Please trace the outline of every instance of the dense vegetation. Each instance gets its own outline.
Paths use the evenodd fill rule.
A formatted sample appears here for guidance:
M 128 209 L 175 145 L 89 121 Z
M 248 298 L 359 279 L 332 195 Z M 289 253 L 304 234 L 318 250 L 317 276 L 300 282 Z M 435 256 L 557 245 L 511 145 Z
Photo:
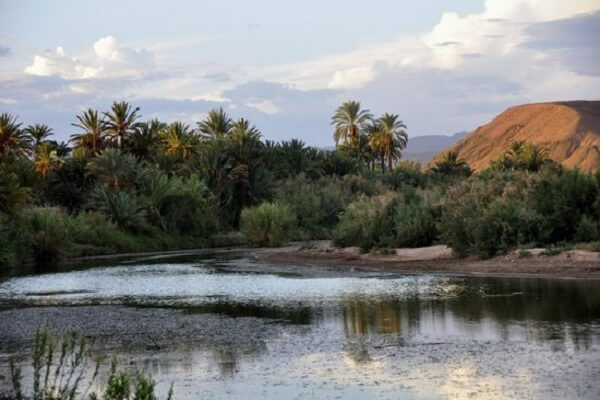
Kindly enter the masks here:
M 69 143 L 52 141 L 52 130 L 42 123 L 24 127 L 14 115 L 0 114 L 0 265 L 6 267 L 34 261 L 42 266 L 57 262 L 61 257 L 114 252 L 160 250 L 228 244 L 280 245 L 291 239 L 299 240 L 332 238 L 339 246 L 359 246 L 364 250 L 446 243 L 459 255 L 493 256 L 519 246 L 558 245 L 574 242 L 600 242 L 600 177 L 565 169 L 551 162 L 545 149 L 526 143 L 517 143 L 486 170 L 475 174 L 456 153 L 448 152 L 429 171 L 414 162 L 400 161 L 407 142 L 406 127 L 397 115 L 386 113 L 376 119 L 355 100 L 342 104 L 333 115 L 335 150 L 327 151 L 309 147 L 298 139 L 277 143 L 262 140 L 260 131 L 245 119 L 234 120 L 222 109 L 213 110 L 193 128 L 179 121 L 167 124 L 155 119 L 143 121 L 141 111 L 125 102 L 115 102 L 107 113 L 90 109 L 75 117 Z

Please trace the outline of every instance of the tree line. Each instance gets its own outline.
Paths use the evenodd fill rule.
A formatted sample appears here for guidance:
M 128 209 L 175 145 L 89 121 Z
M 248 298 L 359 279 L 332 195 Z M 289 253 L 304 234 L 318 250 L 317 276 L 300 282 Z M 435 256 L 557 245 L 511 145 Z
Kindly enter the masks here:
M 387 112 L 376 118 L 357 101 L 347 101 L 334 111 L 331 121 L 335 150 L 327 151 L 308 146 L 299 139 L 277 142 L 264 140 L 258 128 L 245 118 L 234 119 L 222 108 L 212 110 L 193 126 L 180 122 L 166 123 L 157 119 L 143 120 L 142 111 L 126 102 L 114 102 L 108 111 L 89 109 L 74 117 L 72 134 L 68 142 L 53 141 L 53 130 L 45 124 L 22 125 L 15 115 L 0 114 L 0 264 L 11 266 L 27 261 L 49 264 L 65 256 L 125 251 L 155 250 L 228 244 L 278 245 L 290 239 L 333 239 L 339 245 L 357 245 L 365 250 L 449 243 L 459 255 L 478 254 L 487 257 L 517 246 L 599 241 L 598 176 L 568 170 L 551 161 L 545 148 L 518 141 L 486 170 L 475 174 L 456 152 L 448 152 L 426 171 L 419 164 L 401 159 L 408 140 L 407 128 L 398 115 Z M 553 193 L 552 202 L 539 193 Z

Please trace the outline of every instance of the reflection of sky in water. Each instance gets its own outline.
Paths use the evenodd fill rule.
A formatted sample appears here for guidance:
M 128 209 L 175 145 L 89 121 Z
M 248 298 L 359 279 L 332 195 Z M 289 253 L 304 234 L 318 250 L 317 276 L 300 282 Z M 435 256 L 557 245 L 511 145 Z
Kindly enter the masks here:
M 153 352 L 130 348 L 119 350 L 127 363 L 152 373 L 162 389 L 175 380 L 176 392 L 183 398 L 325 398 L 485 399 L 600 398 L 600 386 L 600 281 L 521 278 L 448 277 L 428 275 L 409 276 L 355 272 L 341 274 L 320 268 L 291 268 L 259 265 L 245 260 L 197 260 L 192 263 L 132 264 L 43 275 L 12 278 L 0 283 L 0 305 L 34 305 L 106 304 L 171 307 L 176 318 L 192 320 L 215 314 L 231 317 L 256 317 L 266 321 L 275 321 L 277 328 L 249 345 L 239 346 L 235 335 L 257 335 L 252 331 L 234 333 L 233 339 L 204 343 L 182 341 L 160 351 Z

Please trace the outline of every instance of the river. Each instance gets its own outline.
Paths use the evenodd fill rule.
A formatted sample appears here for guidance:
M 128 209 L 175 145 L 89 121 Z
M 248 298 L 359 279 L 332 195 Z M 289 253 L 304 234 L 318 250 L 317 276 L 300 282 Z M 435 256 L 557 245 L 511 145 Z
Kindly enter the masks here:
M 61 332 L 75 330 L 94 338 L 93 352 L 116 355 L 126 368 L 145 371 L 156 380 L 158 394 L 164 394 L 173 382 L 176 399 L 550 399 L 600 399 L 600 280 L 463 276 L 422 274 L 408 275 L 350 269 L 262 264 L 242 252 L 207 252 L 169 257 L 151 256 L 105 261 L 61 269 L 50 273 L 9 277 L 0 282 L 0 387 L 8 389 L 7 357 L 14 355 L 27 374 L 33 334 L 38 326 L 46 326 Z

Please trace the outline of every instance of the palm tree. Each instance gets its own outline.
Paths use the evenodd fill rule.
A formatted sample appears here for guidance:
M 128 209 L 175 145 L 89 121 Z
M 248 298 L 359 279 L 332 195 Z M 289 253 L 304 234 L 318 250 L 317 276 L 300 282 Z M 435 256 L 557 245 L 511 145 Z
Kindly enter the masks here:
M 123 143 L 128 139 L 129 135 L 133 134 L 140 124 L 136 120 L 140 118 L 139 111 L 139 107 L 134 108 L 123 100 L 122 102 L 114 102 L 111 108 L 111 111 L 103 113 L 106 119 L 106 129 L 105 131 L 112 140 L 116 141 L 119 148 L 123 147 Z
M 432 169 L 432 172 L 435 174 L 445 176 L 456 175 L 460 175 L 469 176 L 472 172 L 469 166 L 465 160 L 458 158 L 458 153 L 454 151 L 450 150 L 443 154 L 442 158 L 436 163 Z
M 531 143 L 528 143 L 523 146 L 523 148 L 520 159 L 522 161 L 523 165 L 526 170 L 536 172 L 540 170 L 542 166 L 550 162 L 549 153 L 547 149 L 543 147 L 537 146 Z
M 189 128 L 189 126 L 180 122 L 174 122 L 168 126 L 167 130 L 162 140 L 164 146 L 167 154 L 172 155 L 179 155 L 184 158 L 188 158 L 196 151 L 197 139 L 193 134 Z
M 31 148 L 31 141 L 28 135 L 27 135 L 20 129 L 21 124 L 17 122 L 17 118 L 7 113 L 2 113 L 0 116 L 0 156 L 13 155 L 19 157 L 26 157 Z
M 366 126 L 372 119 L 372 114 L 367 110 L 361 110 L 359 101 L 346 101 L 335 112 L 331 120 L 331 124 L 335 126 L 333 137 L 337 145 L 342 138 L 344 142 L 350 141 L 354 141 L 363 131 Z
M 45 176 L 50 172 L 56 168 L 62 161 L 62 160 L 58 155 L 56 150 L 52 143 L 48 142 L 44 142 L 36 148 L 35 155 L 35 171 Z
M 45 124 L 33 124 L 35 125 L 30 125 L 24 129 L 24 133 L 28 135 L 32 142 L 33 147 L 36 148 L 49 137 L 53 134 L 52 129 Z
M 112 148 L 108 148 L 101 152 L 98 156 L 89 162 L 88 167 L 90 171 L 105 179 L 108 188 L 112 190 L 118 189 L 122 182 L 121 181 L 131 176 L 135 171 L 137 163 L 134 155 L 127 153 L 123 153 L 120 149 Z
M 83 130 L 83 132 L 79 134 L 75 134 L 71 135 L 71 141 L 75 144 L 76 148 L 88 148 L 91 152 L 92 156 L 95 156 L 102 148 L 102 142 L 106 127 L 106 124 L 103 118 L 99 117 L 98 111 L 91 108 L 81 114 L 81 115 L 76 116 L 78 123 L 73 123 L 72 125 Z
M 406 131 L 406 125 L 400 120 L 398 115 L 392 114 L 386 112 L 376 120 L 376 130 L 370 138 L 370 143 L 373 150 L 380 152 L 382 159 L 382 172 L 383 170 L 383 157 L 386 156 L 388 161 L 388 171 L 392 169 L 394 159 L 400 159 L 402 150 L 406 147 L 408 139 Z
M 144 159 L 149 159 L 153 152 L 156 146 L 161 140 L 162 135 L 164 134 L 167 128 L 167 124 L 161 122 L 157 119 L 153 119 L 139 125 L 133 134 L 130 136 L 128 149 L 139 158 Z
M 199 130 L 203 136 L 210 138 L 221 138 L 230 134 L 233 127 L 233 121 L 221 106 L 220 108 L 209 111 L 206 117 L 203 121 L 197 123 Z

